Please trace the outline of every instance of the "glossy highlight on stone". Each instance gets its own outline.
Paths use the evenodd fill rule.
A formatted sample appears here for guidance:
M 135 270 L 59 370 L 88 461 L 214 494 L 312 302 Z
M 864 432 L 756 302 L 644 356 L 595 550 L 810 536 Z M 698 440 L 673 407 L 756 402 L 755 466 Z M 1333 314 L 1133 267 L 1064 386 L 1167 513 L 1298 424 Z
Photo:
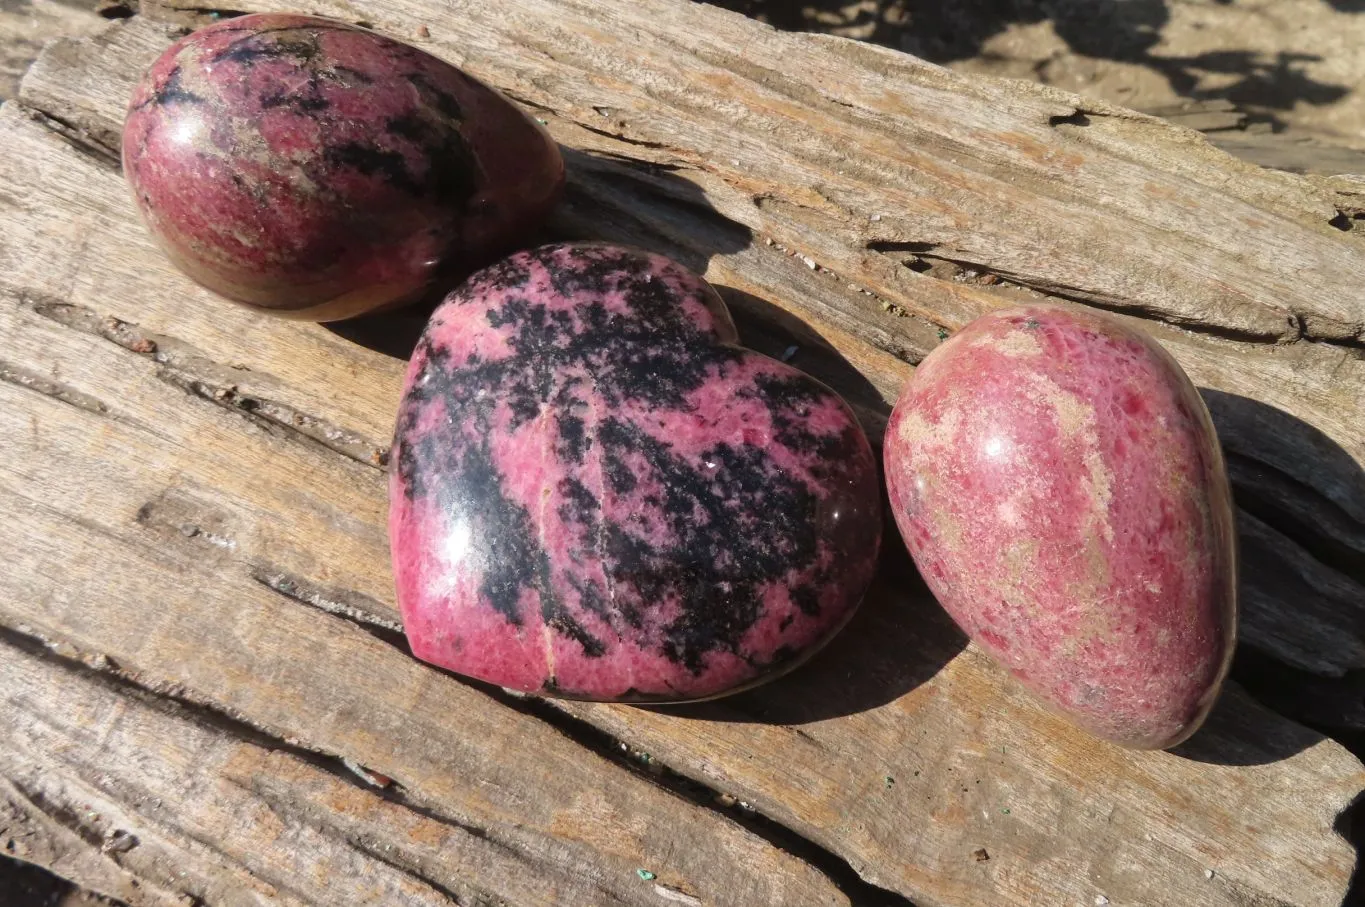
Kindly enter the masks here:
M 436 310 L 414 353 L 399 414 L 391 469 L 390 532 L 399 603 L 414 655 L 433 664 L 516 690 L 599 700 L 680 701 L 712 697 L 763 681 L 801 662 L 843 626 L 859 603 L 875 569 L 882 526 L 875 456 L 849 408 L 833 391 L 791 367 L 742 347 L 723 303 L 711 286 L 668 259 L 634 250 L 595 244 L 566 244 L 518 254 L 474 276 Z
M 1235 536 L 1231 497 L 1218 440 L 1202 398 L 1176 362 L 1150 338 L 1110 318 L 1079 308 L 1033 304 L 992 313 L 973 322 L 929 355 L 902 391 L 888 426 L 884 454 L 891 505 L 902 535 L 931 590 L 968 635 L 1044 701 L 1095 735 L 1134 748 L 1170 748 L 1201 725 L 1229 668 L 1235 640 Z
M 565 170 L 557 147 L 546 132 L 493 89 L 417 48 L 344 23 L 301 15 L 259 14 L 223 20 L 178 40 L 148 70 L 132 97 L 123 135 L 123 168 L 145 222 L 169 257 L 194 280 L 228 298 L 292 317 L 331 321 L 413 300 L 434 280 L 468 273 L 509 250 L 538 227 L 561 193 Z

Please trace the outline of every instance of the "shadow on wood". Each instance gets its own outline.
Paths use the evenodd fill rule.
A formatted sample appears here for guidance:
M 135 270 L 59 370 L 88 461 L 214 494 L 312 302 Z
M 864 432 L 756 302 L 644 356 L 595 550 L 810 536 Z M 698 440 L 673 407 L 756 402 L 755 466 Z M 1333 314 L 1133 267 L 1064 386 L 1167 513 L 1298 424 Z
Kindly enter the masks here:
M 1238 510 L 1241 625 L 1238 651 L 1232 672 L 1233 679 L 1264 704 L 1315 729 L 1301 733 L 1282 725 L 1279 735 L 1235 725 L 1217 707 L 1207 728 L 1175 752 L 1188 758 L 1225 764 L 1255 764 L 1292 755 L 1323 738 L 1316 731 L 1362 726 L 1365 710 L 1359 700 L 1344 701 L 1340 684 L 1283 664 L 1282 641 L 1274 637 L 1276 627 L 1302 624 L 1314 612 L 1346 611 L 1325 622 L 1365 627 L 1364 603 L 1348 592 L 1337 599 L 1317 575 L 1285 570 L 1282 550 L 1290 537 L 1311 554 L 1317 573 L 1342 573 L 1343 585 L 1365 577 L 1365 556 L 1349 544 L 1350 532 L 1328 532 L 1324 525 L 1328 518 L 1349 525 L 1355 521 L 1342 506 L 1365 485 L 1365 474 L 1352 456 L 1316 428 L 1275 407 L 1247 397 L 1201 387 L 1226 454 Z M 1273 495 L 1274 477 L 1292 485 L 1293 496 Z M 1254 614 L 1255 633 L 1248 633 L 1248 614 Z M 1313 486 L 1292 477 L 1313 476 Z
M 1334 831 L 1353 846 L 1357 852 L 1357 861 L 1349 883 L 1348 889 L 1342 901 L 1342 907 L 1358 907 L 1365 902 L 1365 860 L 1360 859 L 1360 854 L 1365 851 L 1365 792 L 1361 792 L 1355 799 L 1350 806 L 1339 814 L 1333 825 Z
M 1286 126 L 1286 116 L 1302 106 L 1328 106 L 1345 98 L 1355 87 L 1316 79 L 1307 70 L 1325 58 L 1314 53 L 1266 53 L 1258 49 L 1228 47 L 1200 53 L 1177 54 L 1164 49 L 1174 27 L 1171 0 L 1089 0 L 1085 2 L 1039 2 L 1035 0 L 975 0 L 963 4 L 901 0 L 707 0 L 712 3 L 764 20 L 783 30 L 830 32 L 889 46 L 940 64 L 991 56 L 987 44 L 1010 29 L 1047 23 L 1072 54 L 1089 59 L 1141 66 L 1163 77 L 1175 94 L 1192 101 L 1228 100 L 1253 113 L 1253 118 L 1278 130 Z M 1328 0 L 1341 13 L 1365 13 L 1361 0 Z
M 1238 507 L 1284 534 L 1295 539 L 1319 561 L 1355 579 L 1365 581 L 1365 474 L 1353 456 L 1319 429 L 1274 406 L 1248 397 L 1201 387 L 1226 452 Z M 1266 490 L 1283 487 L 1293 495 Z
M 118 907 L 117 903 L 87 894 L 83 897 L 73 884 L 34 864 L 0 856 L 0 903 L 38 907 L 45 905 L 52 907 L 76 907 L 80 905 Z
M 1326 739 L 1322 734 L 1304 727 L 1279 721 L 1268 709 L 1250 708 L 1243 704 L 1233 705 L 1227 687 L 1204 725 L 1193 737 L 1170 751 L 1174 755 L 1194 761 L 1227 766 L 1253 766 L 1270 764 L 1295 756 Z

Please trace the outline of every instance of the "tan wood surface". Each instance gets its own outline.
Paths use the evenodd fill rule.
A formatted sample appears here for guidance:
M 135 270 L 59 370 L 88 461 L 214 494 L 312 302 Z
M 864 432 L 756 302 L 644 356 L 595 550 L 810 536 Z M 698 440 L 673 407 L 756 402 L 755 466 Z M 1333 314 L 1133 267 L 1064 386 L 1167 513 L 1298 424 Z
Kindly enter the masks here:
M 750 343 L 823 377 L 851 399 L 875 436 L 912 363 L 972 316 L 1023 297 L 1085 300 L 1142 320 L 1204 387 L 1232 465 L 1246 565 L 1240 679 L 1276 712 L 1233 683 L 1208 728 L 1176 753 L 1130 754 L 1083 737 L 1037 709 L 951 628 L 891 538 L 883 571 L 860 616 L 829 650 L 789 678 L 736 698 L 680 710 L 536 701 L 465 682 L 411 660 L 402 643 L 387 564 L 383 466 L 406 355 L 422 317 L 411 312 L 331 328 L 272 320 L 212 298 L 170 268 L 138 224 L 115 161 L 123 106 L 138 72 L 173 38 L 170 28 L 139 17 L 45 51 L 0 120 L 0 551 L 0 686 L 7 733 L 0 743 L 0 845 L 129 904 L 509 904 L 1336 905 L 1346 897 L 1357 855 L 1344 838 L 1365 773 L 1346 747 L 1297 721 L 1358 731 L 1362 709 L 1323 709 L 1365 670 L 1365 310 L 1358 182 L 1269 172 L 1225 155 L 1189 129 L 1038 86 L 957 76 L 902 55 L 835 39 L 786 34 L 683 0 L 517 0 L 439 5 L 403 0 L 365 11 L 372 25 L 468 67 L 529 107 L 567 148 L 572 186 L 551 234 L 625 239 L 678 257 L 722 286 Z M 352 5 L 326 0 L 313 9 L 356 21 Z
M 21 78 L 47 42 L 56 38 L 85 36 L 101 31 L 108 22 L 96 13 L 94 0 L 8 0 L 0 5 L 0 101 L 16 97 Z

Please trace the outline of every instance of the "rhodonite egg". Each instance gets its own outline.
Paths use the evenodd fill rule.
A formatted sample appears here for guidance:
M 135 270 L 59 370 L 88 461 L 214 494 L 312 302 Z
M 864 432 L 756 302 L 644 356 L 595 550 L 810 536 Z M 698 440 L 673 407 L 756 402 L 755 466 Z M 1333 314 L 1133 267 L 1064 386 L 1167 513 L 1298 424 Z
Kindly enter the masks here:
M 851 617 L 873 575 L 880 538 L 880 499 L 875 457 L 851 410 L 832 390 L 789 366 L 742 347 L 722 300 L 707 283 L 666 258 L 621 247 L 569 243 L 518 254 L 474 276 L 435 311 L 414 353 L 398 418 L 390 485 L 392 559 L 405 631 L 416 657 L 460 673 L 521 691 L 603 700 L 682 701 L 715 696 L 757 683 L 795 665 L 826 642 Z
M 933 593 L 972 639 L 1045 702 L 1099 737 L 1135 748 L 1165 748 L 1182 741 L 1202 723 L 1228 669 L 1235 637 L 1235 536 L 1230 492 L 1217 437 L 1200 395 L 1176 362 L 1149 337 L 1106 316 L 1071 306 L 1034 305 L 1003 310 L 974 321 L 928 356 L 904 388 L 887 428 L 884 455 L 891 505 L 905 541 Z
M 144 220 L 171 260 L 196 281 L 226 297 L 281 314 L 332 321 L 414 299 L 435 279 L 485 266 L 537 228 L 561 192 L 564 170 L 557 147 L 548 134 L 496 91 L 428 53 L 365 29 L 313 16 L 259 14 L 224 20 L 178 40 L 154 63 L 135 90 L 125 123 L 123 146 L 124 171 Z

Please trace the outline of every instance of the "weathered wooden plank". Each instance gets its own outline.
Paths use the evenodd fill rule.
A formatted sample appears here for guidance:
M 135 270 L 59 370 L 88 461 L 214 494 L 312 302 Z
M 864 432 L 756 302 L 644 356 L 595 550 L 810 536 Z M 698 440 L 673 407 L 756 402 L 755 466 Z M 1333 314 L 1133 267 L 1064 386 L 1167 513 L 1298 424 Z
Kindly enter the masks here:
M 996 288 L 971 281 L 932 278 L 901 265 L 899 260 L 934 255 L 931 247 L 895 253 L 867 252 L 866 244 L 917 246 L 914 224 L 901 231 L 887 225 L 896 208 L 894 197 L 885 199 L 879 218 L 826 230 L 824 222 L 809 220 L 816 209 L 785 200 L 781 192 L 764 193 L 733 175 L 734 163 L 702 147 L 708 136 L 658 148 L 631 144 L 633 127 L 609 106 L 623 86 L 595 87 L 607 116 L 581 101 L 548 96 L 520 66 L 539 55 L 506 46 L 517 38 L 517 18 L 503 26 L 511 33 L 489 36 L 477 22 L 441 41 L 439 32 L 425 45 L 457 61 L 463 49 L 472 67 L 516 94 L 538 92 L 551 127 L 569 143 L 590 153 L 571 155 L 578 181 L 595 205 L 587 217 L 609 219 L 597 228 L 628 230 L 633 224 L 611 224 L 609 214 L 622 215 L 611 196 L 649 190 L 712 208 L 701 236 L 689 235 L 686 220 L 675 224 L 672 239 L 701 263 L 717 268 L 713 276 L 747 275 L 747 281 L 779 299 L 778 290 L 801 288 L 812 300 L 792 299 L 787 304 L 804 307 L 905 358 L 917 358 L 935 341 L 933 332 L 907 331 L 904 320 L 882 311 L 882 303 L 931 314 L 936 323 L 952 328 L 1003 301 Z M 1163 220 L 1187 219 L 1170 241 L 1215 229 L 1201 209 L 1217 210 L 1224 199 L 1205 195 L 1194 182 L 1214 183 L 1241 200 L 1269 206 L 1258 220 L 1261 230 L 1275 234 L 1277 218 L 1292 216 L 1314 230 L 1299 236 L 1312 253 L 1353 263 L 1364 254 L 1356 241 L 1318 219 L 1334 217 L 1337 194 L 1313 182 L 1244 165 L 1200 142 L 1196 135 L 1149 118 L 1118 118 L 1121 135 L 1100 137 L 1104 130 L 1063 132 L 1059 126 L 1044 136 L 1064 149 L 1097 143 L 1115 157 L 1147 159 L 1149 189 L 1143 205 L 1163 213 Z M 125 103 L 140 66 L 163 48 L 165 39 L 144 27 L 114 30 L 102 41 L 63 44 L 49 50 L 26 81 L 25 103 L 70 121 L 106 147 L 115 147 Z M 1193 337 L 1187 341 L 1187 367 L 1202 368 L 1212 385 L 1235 393 L 1238 385 L 1268 391 L 1283 383 L 1282 371 L 1264 363 L 1260 348 L 1249 363 L 1237 361 L 1247 345 L 1203 345 Z M 1356 455 L 1365 450 L 1361 433 L 1331 422 L 1351 424 L 1362 403 L 1358 396 L 1339 392 L 1328 402 L 1336 408 L 1335 420 L 1312 400 L 1288 411 L 1333 428 L 1330 436 Z M 1297 371 L 1339 370 L 1337 378 L 1360 377 L 1359 359 L 1348 351 L 1330 347 L 1291 356 L 1290 368 Z M 1037 97 L 1038 88 L 1011 83 L 988 83 L 1000 94 L 1002 116 L 1026 102 L 1047 111 L 1056 107 L 1054 93 Z M 1038 187 L 1030 185 L 1017 196 L 997 198 L 988 218 L 1007 221 L 1017 209 L 1027 209 Z M 948 78 L 932 67 L 906 65 L 887 79 L 898 89 L 915 86 L 913 79 Z M 791 240 L 778 247 L 759 246 L 756 237 L 780 239 L 793 233 L 827 245 L 848 246 L 827 256 L 818 248 Z M 966 228 L 977 221 L 948 194 L 937 202 Z M 1177 315 L 1134 296 L 1114 304 L 1174 319 Z M 648 124 L 697 115 L 655 104 Z M 767 173 L 782 162 L 762 160 L 763 148 L 744 151 L 756 172 Z M 909 150 L 917 139 L 930 146 L 917 154 L 933 153 L 944 140 L 908 132 L 902 139 Z M 1214 291 L 1240 294 L 1240 262 L 1223 278 L 1231 283 Z M 1095 296 L 1092 286 L 1083 280 L 1058 287 L 1064 293 Z M 998 281 L 993 260 L 968 264 L 987 280 Z M 863 174 L 877 190 L 895 182 L 895 173 Z M 1295 254 L 1295 235 L 1279 235 L 1274 241 L 1284 254 Z M 1017 184 L 1027 171 L 1002 151 L 996 169 L 1020 168 Z M 1322 295 L 1351 307 L 1358 304 L 1339 287 Z M 1217 306 L 1195 319 L 1196 326 L 1216 327 Z M 1143 254 L 1130 245 L 1117 260 L 1132 263 Z M 1365 490 L 1350 501 L 1358 515 L 1365 515 Z M 1171 258 L 1169 267 L 1188 267 L 1189 253 Z M 823 270 L 798 279 L 808 267 L 802 258 L 808 258 Z M 881 299 L 851 290 L 848 283 L 883 294 Z M 415 18 L 408 17 L 394 30 L 402 36 Z M 1295 272 L 1294 261 L 1280 260 L 1278 270 Z M 794 180 L 793 198 L 811 191 Z M 815 41 L 814 37 L 780 36 L 787 41 Z M 565 62 L 557 78 L 576 72 Z M 738 18 L 738 27 L 751 30 L 759 27 Z M 1088 247 L 1084 251 L 1098 259 L 1102 251 Z M 645 224 L 654 233 L 669 225 Z M 813 119 L 821 113 L 794 108 Z M 887 60 L 909 59 L 887 52 Z M 701 119 L 691 132 L 706 128 Z M 858 124 L 844 124 L 852 135 Z
M 1178 103 L 1147 106 L 1130 102 L 1116 101 L 1127 106 L 1137 107 L 1143 113 L 1164 119 L 1172 123 L 1206 133 L 1215 132 L 1233 132 L 1243 130 L 1247 122 L 1247 114 L 1226 98 L 1203 101 L 1184 100 Z
M 1222 150 L 1256 165 L 1297 173 L 1309 173 L 1322 175 L 1355 174 L 1365 173 L 1365 151 L 1355 148 L 1339 146 L 1314 140 L 1276 133 L 1242 133 L 1234 131 L 1221 131 L 1210 136 L 1210 141 Z
M 217 302 L 165 267 L 135 223 L 117 174 L 16 110 L 0 113 L 1 435 L 26 446 L 0 467 L 5 506 L 24 516 L 2 532 L 17 557 L 0 578 L 0 622 L 110 657 L 114 665 L 150 686 L 177 685 L 281 736 L 290 736 L 395 778 L 407 795 L 540 842 L 555 823 L 533 799 L 544 779 L 563 776 L 595 789 L 607 805 L 576 804 L 580 812 L 620 822 L 632 782 L 534 719 L 406 659 L 383 628 L 392 626 L 378 457 L 396 401 L 401 363 L 346 341 L 337 331 L 275 321 Z M 1341 748 L 1233 694 L 1186 755 L 1125 754 L 1085 739 L 1033 709 L 962 641 L 894 558 L 863 613 L 831 650 L 791 678 L 740 698 L 680 715 L 608 706 L 561 707 L 648 750 L 681 772 L 759 806 L 760 811 L 848 860 L 864 877 L 928 904 L 1336 904 L 1345 890 L 1355 856 L 1331 827 L 1364 782 L 1358 763 Z M 871 417 L 936 338 L 934 325 L 881 311 L 883 301 L 949 324 L 1025 291 L 972 284 L 964 272 L 928 278 L 877 251 L 858 250 L 859 233 L 828 234 L 799 183 L 747 197 L 729 182 L 772 144 L 722 119 L 733 136 L 717 155 L 665 92 L 656 92 L 652 125 L 680 144 L 644 148 L 616 122 L 581 104 L 587 89 L 604 106 L 654 84 L 648 66 L 635 82 L 587 66 L 587 36 L 610 45 L 620 34 L 691 61 L 676 43 L 735 41 L 767 54 L 768 33 L 725 19 L 729 34 L 698 26 L 686 36 L 663 26 L 684 5 L 558 4 L 555 40 L 513 52 L 525 27 L 521 2 L 500 8 L 508 24 L 485 17 L 479 8 L 423 16 L 442 53 L 460 42 L 473 68 L 536 103 L 562 139 L 579 147 L 564 228 L 635 239 L 673 252 L 731 288 L 736 304 L 777 337 L 775 302 L 807 322 L 797 363 L 828 371 Z M 1156 330 L 1202 382 L 1256 402 L 1223 401 L 1220 427 L 1233 449 L 1280 475 L 1306 477 L 1289 498 L 1305 513 L 1335 507 L 1352 527 L 1365 494 L 1351 477 L 1360 468 L 1351 349 L 1293 341 L 1280 347 Z M 137 53 L 122 56 L 106 45 L 48 55 L 24 93 L 91 145 L 115 131 Z M 1134 120 L 1136 144 L 1164 141 L 1170 165 L 1149 175 L 1163 187 L 1184 188 L 1186 201 L 1220 191 L 1309 229 L 1328 190 L 1283 176 L 1249 176 L 1201 147 L 1177 153 L 1190 136 Z M 572 854 L 553 855 L 572 866 L 608 866 L 594 880 L 658 855 L 667 833 L 650 812 L 620 843 L 602 831 Z M 997 128 L 1046 104 L 1019 85 L 995 100 Z M 889 64 L 880 90 L 946 77 L 912 62 Z M 870 287 L 885 261 L 911 276 L 881 300 L 849 289 Z M 548 748 L 554 757 L 535 776 L 527 760 L 487 767 L 488 754 Z M 804 902 L 800 893 L 749 893 L 733 880 L 714 882 L 720 903 L 740 891 L 750 902 Z M 820 271 L 815 242 L 849 242 L 849 269 Z M 166 39 L 142 24 L 110 35 L 153 55 Z M 960 80 L 943 90 L 968 102 L 965 116 L 982 116 L 982 85 Z M 946 159 L 961 150 L 909 131 L 918 153 Z M 802 863 L 753 870 L 821 884 Z M 805 347 L 822 334 L 855 369 Z M 93 564 L 73 560 L 73 544 L 112 553 Z M 1354 237 L 1326 236 L 1341 257 L 1354 260 Z M 1045 151 L 1070 148 L 1065 128 L 1050 128 Z M 717 851 L 698 852 L 678 873 L 698 873 Z M 1334 651 L 1325 672 L 1355 663 L 1349 647 Z M 1357 646 L 1359 625 L 1326 608 Z M 378 637 L 316 611 L 324 608 L 374 629 Z M 417 18 L 388 22 L 397 34 L 416 34 Z M 869 193 L 901 171 L 865 175 Z M 167 603 L 150 612 L 148 589 Z
M 1086 904 L 1099 902 L 1172 905 L 1339 904 L 1345 892 L 1337 875 L 1353 858 L 1307 830 L 1333 824 L 1335 807 L 1315 808 L 1305 802 L 1301 785 L 1337 784 L 1338 795 L 1350 798 L 1363 782 L 1358 770 L 1346 767 L 1336 744 L 1288 724 L 1232 689 L 1209 727 L 1182 753 L 1136 756 L 1092 745 L 1063 723 L 1038 712 L 973 649 L 955 658 L 929 682 L 916 687 L 898 662 L 905 651 L 945 645 L 934 630 L 905 628 L 907 607 L 874 603 L 835 651 L 781 685 L 698 710 L 681 731 L 674 716 L 601 705 L 570 705 L 568 709 L 602 727 L 615 728 L 668 764 L 686 768 L 848 858 L 864 878 L 937 904 Z M 910 692 L 871 711 L 855 692 L 846 715 L 803 706 L 829 703 L 828 685 L 863 686 L 862 671 Z M 965 723 L 970 732 L 948 732 Z
M 589 132 L 567 115 L 551 125 L 592 144 L 596 153 L 570 152 L 572 197 L 559 225 L 564 230 L 648 243 L 703 270 L 732 291 L 730 298 L 756 322 L 771 322 L 782 305 L 807 321 L 855 368 L 838 370 L 809 353 L 795 361 L 833 383 L 863 409 L 875 436 L 886 407 L 910 372 L 909 364 L 939 340 L 927 323 L 882 312 L 873 297 L 851 292 L 847 281 L 807 265 L 804 251 L 749 240 L 735 224 L 705 210 L 705 191 L 675 176 L 644 175 L 621 159 L 639 148 Z M 1263 518 L 1310 528 L 1335 546 L 1360 547 L 1365 522 L 1365 362 L 1350 350 L 1319 343 L 1251 344 L 1201 336 L 1144 321 L 1205 387 L 1225 448 L 1255 468 L 1234 471 L 1239 499 L 1248 507 L 1264 499 Z M 342 402 L 308 392 L 313 381 L 298 379 L 310 368 L 321 387 L 344 379 L 332 367 L 347 361 L 336 335 L 316 336 L 258 318 L 243 330 L 224 331 L 217 317 L 176 306 L 163 318 L 136 317 L 150 333 L 182 331 L 188 320 L 216 338 L 231 360 L 279 376 L 278 386 L 249 386 L 242 391 L 352 429 L 372 457 L 389 430 L 394 390 L 381 382 Z M 24 101 L 48 111 L 96 147 L 116 147 L 123 105 L 137 72 L 171 40 L 163 29 L 139 21 L 91 42 L 60 43 L 45 54 L 24 84 Z M 1364 565 L 1342 578 L 1342 593 L 1301 621 L 1262 620 L 1254 610 L 1246 623 L 1245 639 L 1299 667 L 1330 675 L 1365 667 L 1365 649 L 1358 634 L 1365 607 Z M 28 291 L 62 295 L 67 278 L 43 267 L 69 240 L 34 226 L 12 266 Z M 938 319 L 959 324 L 944 311 L 979 312 L 1038 294 L 963 280 L 963 269 L 934 280 L 902 267 L 903 272 L 964 299 L 936 309 Z M 46 169 L 64 210 L 93 209 L 108 217 L 124 216 L 123 188 L 108 180 L 101 194 L 67 180 L 57 164 Z M 90 254 L 102 261 L 138 262 L 154 252 L 134 221 L 112 232 L 92 231 Z M 79 300 L 101 300 L 99 310 L 132 320 L 130 309 L 110 309 L 86 272 L 71 285 Z M 1292 579 L 1312 565 L 1271 548 L 1271 569 Z M 1289 495 L 1262 495 L 1261 487 L 1275 477 L 1297 489 Z M 175 284 L 176 276 L 157 258 L 153 274 Z M 1296 602 L 1268 589 L 1273 603 L 1289 612 Z M 786 231 L 812 229 L 796 212 Z M 709 180 L 709 170 L 692 169 L 688 177 Z M 915 294 L 888 304 L 911 306 Z M 366 367 L 393 369 L 367 357 Z

